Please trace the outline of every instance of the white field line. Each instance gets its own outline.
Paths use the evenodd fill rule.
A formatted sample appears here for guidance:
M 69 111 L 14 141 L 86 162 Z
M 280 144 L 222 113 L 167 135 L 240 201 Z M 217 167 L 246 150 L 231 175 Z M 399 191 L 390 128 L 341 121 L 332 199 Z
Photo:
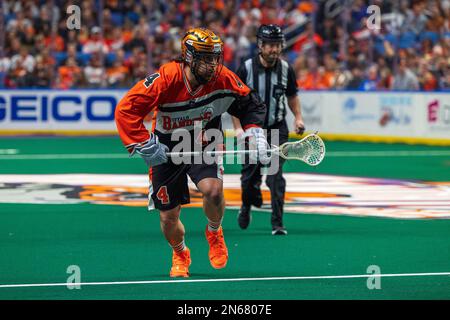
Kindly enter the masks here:
M 219 282 L 234 282 L 257 281 L 269 281 L 292 280 L 338 279 L 342 279 L 384 277 L 415 277 L 438 276 L 450 276 L 450 272 L 441 272 L 439 273 L 411 273 L 389 274 L 372 274 L 350 275 L 320 276 L 303 276 L 281 277 L 242 278 L 233 278 L 211 279 L 163 280 L 135 281 L 105 282 L 96 282 L 74 283 L 70 282 L 66 283 L 53 283 L 31 284 L 10 284 L 0 285 L 0 289 L 3 288 L 37 287 L 71 286 L 69 287 L 80 286 L 89 286 L 112 285 L 119 285 L 158 284 L 198 283 Z
M 450 156 L 450 150 L 430 150 L 428 151 L 424 150 L 422 151 L 335 151 L 327 152 L 325 156 L 332 157 L 407 157 L 414 156 L 412 157 L 431 156 Z
M 450 150 L 431 150 L 427 151 L 422 151 L 330 151 L 326 153 L 326 157 L 400 157 L 433 157 L 450 156 Z M 4 154 L 0 153 L 0 160 L 50 160 L 93 159 L 124 159 L 130 156 L 125 152 L 123 153 L 114 153 L 92 154 Z
M 14 155 L 19 153 L 19 150 L 17 149 L 0 149 L 0 155 Z
M 73 159 L 77 160 L 82 159 L 124 159 L 130 156 L 125 152 L 123 153 L 115 153 L 93 154 L 40 154 L 18 155 L 14 155 L 8 156 L 0 155 L 0 160 L 69 160 Z

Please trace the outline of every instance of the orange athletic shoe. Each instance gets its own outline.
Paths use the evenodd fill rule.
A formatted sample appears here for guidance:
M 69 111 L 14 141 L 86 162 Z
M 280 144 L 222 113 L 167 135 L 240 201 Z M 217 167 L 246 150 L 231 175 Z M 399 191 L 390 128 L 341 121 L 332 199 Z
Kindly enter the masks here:
M 220 269 L 225 267 L 227 263 L 228 257 L 228 251 L 224 239 L 222 225 L 217 232 L 210 232 L 207 227 L 205 232 L 207 240 L 209 244 L 209 256 L 210 262 L 213 268 Z
M 189 267 L 191 263 L 190 250 L 186 247 L 187 248 L 183 251 L 179 253 L 173 251 L 172 262 L 172 267 L 170 273 L 170 277 L 189 277 Z

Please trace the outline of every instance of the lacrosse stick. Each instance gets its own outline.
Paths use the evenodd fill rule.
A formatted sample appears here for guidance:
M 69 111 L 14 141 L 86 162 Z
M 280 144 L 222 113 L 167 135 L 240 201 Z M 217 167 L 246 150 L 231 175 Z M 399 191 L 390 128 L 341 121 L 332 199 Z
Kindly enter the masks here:
M 326 150 L 323 140 L 318 136 L 317 133 L 309 134 L 300 140 L 293 142 L 287 142 L 279 146 L 272 145 L 272 149 L 269 149 L 268 152 L 278 155 L 282 158 L 288 160 L 300 160 L 311 166 L 315 166 L 321 163 L 325 155 Z M 232 154 L 248 154 L 258 152 L 255 150 L 229 150 L 225 151 L 209 151 L 205 153 L 209 156 Z M 172 157 L 176 156 L 180 157 L 187 156 L 199 156 L 204 154 L 200 151 L 196 151 L 192 152 L 170 152 L 166 155 Z

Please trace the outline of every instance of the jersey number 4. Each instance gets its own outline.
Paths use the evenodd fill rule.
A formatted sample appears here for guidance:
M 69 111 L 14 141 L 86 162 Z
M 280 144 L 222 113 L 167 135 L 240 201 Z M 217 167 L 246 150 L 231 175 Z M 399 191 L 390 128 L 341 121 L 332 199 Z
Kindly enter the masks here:
M 169 204 L 170 201 L 169 196 L 167 192 L 167 187 L 165 186 L 161 186 L 158 191 L 156 195 L 158 200 L 160 200 L 162 204 Z
M 145 83 L 143 83 L 146 88 L 149 88 L 150 84 L 151 86 L 155 80 L 156 79 L 161 76 L 160 75 L 159 73 L 155 73 L 147 77 L 146 78 L 144 82 Z

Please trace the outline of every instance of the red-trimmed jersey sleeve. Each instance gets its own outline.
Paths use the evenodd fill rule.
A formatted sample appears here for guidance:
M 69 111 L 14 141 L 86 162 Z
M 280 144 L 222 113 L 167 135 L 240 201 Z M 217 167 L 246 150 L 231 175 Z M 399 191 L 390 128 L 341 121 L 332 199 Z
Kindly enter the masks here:
M 144 118 L 160 104 L 162 103 L 164 93 L 167 86 L 162 75 L 157 72 L 138 82 L 120 101 L 116 107 L 115 112 L 115 121 L 121 140 L 130 153 L 132 152 L 135 146 L 148 140 L 150 135 L 144 124 Z

